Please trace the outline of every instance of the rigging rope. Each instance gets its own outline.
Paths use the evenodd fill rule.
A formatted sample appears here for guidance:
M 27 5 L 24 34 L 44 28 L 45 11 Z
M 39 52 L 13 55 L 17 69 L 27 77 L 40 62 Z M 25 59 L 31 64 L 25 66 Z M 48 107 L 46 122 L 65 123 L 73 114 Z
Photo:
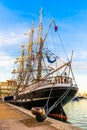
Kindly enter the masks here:
M 60 36 L 59 31 L 58 34 L 60 41 L 65 53 L 68 60 L 69 62 L 69 59 L 66 51 L 64 47 L 63 42 Z
M 44 110 L 45 108 L 47 112 L 48 110 L 48 105 L 50 98 L 52 92 L 53 86 L 52 86 L 50 91 L 48 99 L 44 108 Z
M 63 100 L 67 95 L 72 87 L 72 84 L 63 94 L 52 106 L 48 109 L 48 105 L 46 111 L 46 115 L 48 115 L 54 108 L 58 106 L 58 104 L 62 102 Z M 47 106 L 52 92 L 52 88 L 50 91 L 49 97 L 46 104 Z

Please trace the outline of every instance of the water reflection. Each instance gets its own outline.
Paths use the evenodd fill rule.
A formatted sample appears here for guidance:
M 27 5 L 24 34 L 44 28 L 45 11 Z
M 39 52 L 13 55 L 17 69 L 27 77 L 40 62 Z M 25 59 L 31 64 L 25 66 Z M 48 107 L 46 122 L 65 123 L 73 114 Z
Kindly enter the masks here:
M 72 124 L 72 125 L 79 126 L 81 128 L 85 128 L 83 129 L 87 130 L 87 99 L 81 99 L 83 100 L 76 101 L 72 101 L 65 106 L 64 109 L 68 117 L 68 120 L 66 120 Z

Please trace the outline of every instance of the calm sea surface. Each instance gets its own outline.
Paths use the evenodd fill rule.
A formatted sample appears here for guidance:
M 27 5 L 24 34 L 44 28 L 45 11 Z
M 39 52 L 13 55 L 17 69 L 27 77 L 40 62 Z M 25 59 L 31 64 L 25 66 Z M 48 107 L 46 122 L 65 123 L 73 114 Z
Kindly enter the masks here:
M 87 130 L 87 99 L 82 99 L 78 101 L 72 101 L 65 106 L 64 109 L 68 117 L 68 120 L 67 121 L 73 125 L 75 126 L 79 126 L 79 127 L 84 129 Z

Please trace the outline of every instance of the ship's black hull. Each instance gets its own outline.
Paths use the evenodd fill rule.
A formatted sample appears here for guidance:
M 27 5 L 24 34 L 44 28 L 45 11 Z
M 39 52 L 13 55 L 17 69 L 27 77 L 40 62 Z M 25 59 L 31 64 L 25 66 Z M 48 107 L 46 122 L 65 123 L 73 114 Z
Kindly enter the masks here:
M 74 97 L 78 90 L 78 88 L 76 87 L 67 87 L 63 86 L 65 87 L 53 87 L 51 91 L 51 88 L 47 88 L 35 91 L 34 91 L 30 93 L 23 94 L 18 96 L 17 101 L 11 101 L 9 102 L 19 106 L 23 107 L 30 110 L 33 107 L 46 107 L 46 104 L 48 105 L 47 107 L 49 108 L 57 101 L 58 101 L 58 105 L 52 110 L 51 111 L 49 114 L 49 116 L 53 117 L 54 118 L 58 118 L 61 113 L 62 113 L 64 118 L 66 117 L 66 115 L 64 111 L 63 110 L 63 106 L 67 103 Z M 48 104 L 47 104 L 48 98 L 49 100 Z
M 53 88 L 52 91 L 51 88 L 47 88 L 31 92 L 32 93 L 28 93 L 20 95 L 19 95 L 16 102 L 19 102 L 19 104 L 24 104 L 28 103 L 27 108 L 31 108 L 35 106 L 44 106 L 46 102 L 48 99 L 49 98 L 50 98 L 49 103 L 51 105 L 56 101 L 68 90 L 68 92 L 62 101 L 63 106 L 64 105 L 70 101 L 75 95 L 77 93 L 78 89 L 77 87 L 70 87 L 72 88 L 64 87 L 55 87 L 57 88 Z M 50 92 L 50 90 L 51 91 L 51 95 Z M 24 106 L 26 106 L 25 104 Z

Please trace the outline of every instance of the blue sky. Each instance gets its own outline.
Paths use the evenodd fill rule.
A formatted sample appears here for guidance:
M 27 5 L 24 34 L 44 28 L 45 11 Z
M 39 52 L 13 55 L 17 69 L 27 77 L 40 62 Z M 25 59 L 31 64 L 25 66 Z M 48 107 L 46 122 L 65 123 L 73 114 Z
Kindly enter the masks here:
M 21 43 L 22 43 L 26 40 L 23 36 L 24 33 L 28 31 L 32 21 L 33 19 L 37 24 L 37 19 L 39 19 L 39 12 L 41 7 L 43 8 L 43 12 L 44 18 L 46 22 L 50 21 L 51 18 L 54 18 L 59 28 L 59 31 L 67 52 L 72 52 L 70 51 L 74 50 L 73 64 L 73 68 L 77 83 L 80 89 L 80 91 L 87 91 L 87 1 L 85 0 L 80 1 L 80 0 L 53 0 L 4 0 L 0 0 L 0 81 L 2 81 L 7 79 L 11 79 L 11 72 L 14 65 L 13 65 L 15 58 L 18 54 L 18 51 Z

